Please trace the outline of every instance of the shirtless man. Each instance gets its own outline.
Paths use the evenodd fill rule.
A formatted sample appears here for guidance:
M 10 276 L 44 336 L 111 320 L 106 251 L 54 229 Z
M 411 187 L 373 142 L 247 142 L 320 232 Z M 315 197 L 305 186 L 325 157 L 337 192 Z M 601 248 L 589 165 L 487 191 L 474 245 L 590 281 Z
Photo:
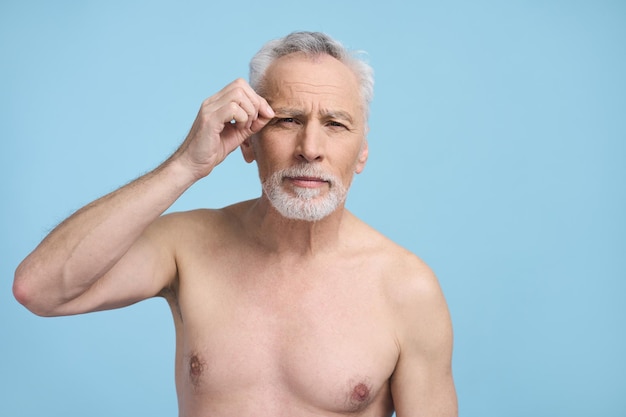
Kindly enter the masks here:
M 354 174 L 363 171 L 368 155 L 367 120 L 373 85 L 370 68 L 325 34 L 295 33 L 266 45 L 251 62 L 250 86 L 240 78 L 204 102 L 186 140 L 170 158 L 152 172 L 84 207 L 56 228 L 16 269 L 14 296 L 31 311 L 42 316 L 71 315 L 126 306 L 150 297 L 163 296 L 171 307 L 176 329 L 176 381 L 180 417 L 372 416 L 425 417 L 449 417 L 458 414 L 451 368 L 452 330 L 446 303 L 434 274 L 422 261 L 363 223 L 343 207 Z M 207 175 L 238 146 L 247 162 L 256 161 L 263 190 L 260 198 L 219 209 L 162 215 L 189 186 Z

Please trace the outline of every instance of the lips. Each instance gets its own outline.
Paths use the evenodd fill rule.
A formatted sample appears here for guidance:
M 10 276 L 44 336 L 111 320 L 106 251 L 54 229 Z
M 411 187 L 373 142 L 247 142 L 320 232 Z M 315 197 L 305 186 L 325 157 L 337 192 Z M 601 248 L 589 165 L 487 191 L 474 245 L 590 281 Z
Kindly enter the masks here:
M 302 177 L 286 177 L 286 179 L 296 186 L 304 188 L 316 188 L 324 185 L 329 183 L 329 181 L 316 177 Z

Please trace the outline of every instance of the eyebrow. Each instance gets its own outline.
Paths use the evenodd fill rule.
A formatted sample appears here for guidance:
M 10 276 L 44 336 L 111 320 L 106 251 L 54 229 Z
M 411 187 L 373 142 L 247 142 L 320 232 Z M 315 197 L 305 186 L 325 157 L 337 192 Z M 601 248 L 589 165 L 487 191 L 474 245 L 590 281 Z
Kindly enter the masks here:
M 344 120 L 350 123 L 354 123 L 351 115 L 347 112 L 339 110 L 323 110 L 320 112 L 322 117 L 328 119 L 335 119 Z

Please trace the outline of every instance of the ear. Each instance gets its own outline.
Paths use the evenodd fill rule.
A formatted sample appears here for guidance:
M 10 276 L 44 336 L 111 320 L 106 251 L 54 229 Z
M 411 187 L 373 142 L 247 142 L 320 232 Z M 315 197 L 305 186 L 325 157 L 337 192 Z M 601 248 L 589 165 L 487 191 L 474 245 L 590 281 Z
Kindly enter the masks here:
M 255 159 L 255 156 L 253 147 L 251 143 L 253 136 L 252 136 L 243 141 L 240 147 L 244 160 L 248 163 L 252 163 Z
M 367 138 L 365 138 L 361 148 L 360 152 L 355 168 L 355 174 L 359 174 L 363 171 L 368 158 L 368 153 L 369 151 Z

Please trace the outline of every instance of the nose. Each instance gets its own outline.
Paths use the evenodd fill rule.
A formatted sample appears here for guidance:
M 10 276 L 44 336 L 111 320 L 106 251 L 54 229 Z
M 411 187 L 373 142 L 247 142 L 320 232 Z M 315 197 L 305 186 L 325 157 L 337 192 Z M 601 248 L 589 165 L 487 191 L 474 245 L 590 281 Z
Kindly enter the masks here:
M 302 162 L 319 162 L 323 160 L 323 154 L 324 142 L 323 131 L 317 123 L 312 122 L 306 124 L 304 128 L 299 132 L 297 145 L 295 151 L 296 160 L 297 159 Z

